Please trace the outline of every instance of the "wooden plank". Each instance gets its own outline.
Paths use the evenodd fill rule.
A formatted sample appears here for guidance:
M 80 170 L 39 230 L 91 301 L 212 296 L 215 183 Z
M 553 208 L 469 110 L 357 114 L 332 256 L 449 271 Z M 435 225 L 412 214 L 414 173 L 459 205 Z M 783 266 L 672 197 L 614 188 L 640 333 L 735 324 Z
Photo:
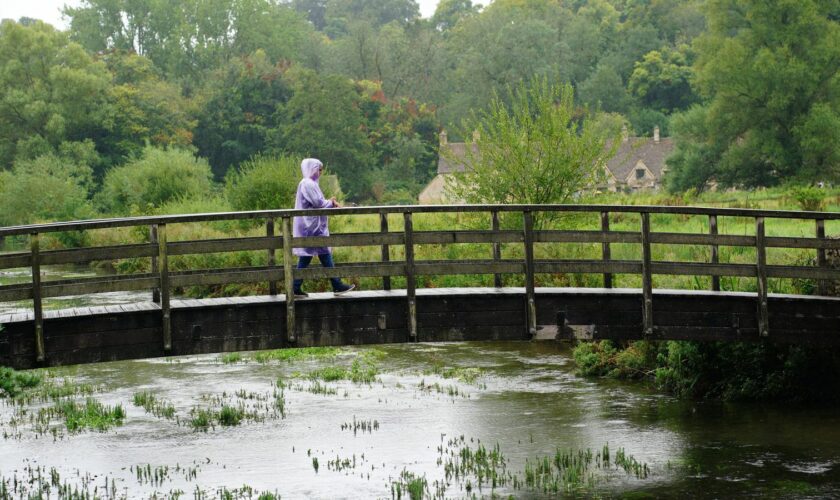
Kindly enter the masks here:
M 409 328 L 409 338 L 414 341 L 418 341 L 416 297 L 416 286 L 414 252 L 414 238 L 412 215 L 409 211 L 404 216 L 405 273 L 406 279 L 407 315 L 407 321 Z
M 625 231 L 613 231 L 609 232 L 586 230 L 543 230 L 534 232 L 534 242 L 587 243 L 641 243 L 641 237 L 638 233 Z
M 380 232 L 384 234 L 389 234 L 388 219 L 388 214 L 383 212 L 379 214 L 380 220 Z M 390 254 L 389 245 L 385 244 L 382 244 L 381 249 L 381 260 L 384 264 L 390 261 Z M 390 276 L 384 276 L 382 280 L 384 290 L 391 290 L 391 281 Z
M 826 249 L 840 249 L 840 239 L 824 239 L 824 232 L 821 240 L 819 236 L 815 238 L 789 237 L 765 237 L 765 247 L 771 247 L 793 248 Z M 818 219 L 817 223 L 824 222 Z
M 415 244 L 449 244 L 472 243 L 510 243 L 523 241 L 523 235 L 520 231 L 510 230 L 501 231 L 483 230 L 456 230 L 451 231 L 418 231 L 414 233 L 414 240 Z
M 758 312 L 757 316 L 760 336 L 765 337 L 769 336 L 769 321 L 767 296 L 768 292 L 767 287 L 767 273 L 766 258 L 765 235 L 765 224 L 764 217 L 756 217 L 755 221 L 756 229 L 756 244 L 757 264 L 756 268 L 758 300 Z
M 491 212 L 491 230 L 495 233 L 500 232 L 500 226 L 499 213 L 496 209 Z M 492 254 L 494 263 L 499 263 L 501 260 L 501 243 L 494 240 Z M 497 289 L 502 287 L 502 278 L 501 273 L 494 273 L 494 285 Z
M 42 252 L 41 257 L 41 265 L 52 265 L 74 263 L 85 263 L 102 260 L 114 260 L 143 257 L 149 257 L 157 252 L 157 246 L 147 243 L 134 244 L 80 248 L 75 249 L 57 250 Z
M 310 267 L 303 269 L 293 269 L 293 274 L 294 278 L 303 279 L 315 279 L 352 276 L 363 277 L 402 276 L 405 274 L 405 264 L 402 262 L 390 262 L 388 263 L 357 263 L 336 265 L 334 268 Z
M 170 242 L 167 247 L 168 255 L 180 255 L 214 253 L 255 250 L 267 250 L 273 248 L 279 248 L 282 244 L 282 240 L 278 238 L 256 236 L 252 237 L 228 238 L 200 240 Z
M 756 266 L 747 264 L 713 264 L 693 262 L 663 262 L 657 261 L 651 263 L 651 274 L 672 275 L 722 276 L 733 276 L 752 277 L 756 276 Z
M 709 215 L 714 214 L 720 217 L 761 217 L 785 219 L 818 220 L 840 220 L 840 213 L 726 208 L 643 206 L 587 204 L 561 205 L 502 205 L 484 204 L 482 205 L 435 205 L 372 207 L 355 207 L 308 210 L 293 209 L 289 210 L 273 210 L 204 214 L 193 214 L 121 218 L 28 225 L 0 228 L 0 237 L 30 234 L 34 232 L 41 233 L 111 228 L 158 224 L 264 219 L 270 217 L 289 217 L 307 215 L 355 215 L 387 213 L 391 214 L 418 213 L 471 213 L 495 210 L 507 212 L 521 212 L 527 210 L 544 212 L 597 213 L 605 211 L 616 213 L 636 213 L 698 215 Z
M 600 212 L 601 230 L 604 235 L 604 240 L 606 240 L 607 236 L 610 232 L 609 216 L 609 212 Z M 609 241 L 602 241 L 602 260 L 608 263 L 611 259 L 611 249 Z M 605 288 L 612 288 L 612 273 L 603 273 L 603 282 Z
M 396 233 L 390 233 L 384 234 L 377 232 L 373 233 L 358 233 L 332 234 L 328 236 L 308 237 L 294 237 L 292 244 L 294 248 L 313 247 L 320 247 L 327 246 L 331 247 L 350 246 L 377 246 L 385 244 L 392 244 L 397 245 L 403 243 L 403 235 Z
M 41 276 L 40 261 L 40 237 L 38 233 L 31 233 L 30 238 L 31 266 L 32 282 L 32 290 L 36 352 L 36 360 L 39 364 L 45 362 L 44 325 L 44 318 L 43 314 Z
M 165 352 L 171 351 L 172 345 L 171 320 L 171 311 L 170 298 L 171 294 L 168 261 L 168 251 L 166 225 L 161 223 L 158 227 L 158 241 L 159 253 L 158 257 L 159 267 L 159 279 L 161 300 L 160 304 L 161 308 L 163 347 Z
M 284 274 L 283 270 L 279 268 L 271 268 L 262 266 L 260 267 L 194 270 L 174 273 L 170 273 L 170 286 L 174 287 L 195 286 L 201 286 L 225 284 L 240 283 L 255 283 L 264 282 L 267 280 L 278 280 L 282 278 Z
M 453 275 L 476 274 L 490 274 L 503 273 L 508 274 L 521 273 L 525 273 L 525 266 L 523 262 L 519 261 L 507 261 L 495 262 L 491 260 L 476 260 L 464 261 L 460 260 L 458 261 L 415 261 L 415 272 L 419 275 Z
M 275 222 L 273 218 L 268 218 L 266 221 L 266 238 L 269 242 L 273 242 L 275 239 Z M 276 268 L 276 245 L 270 244 L 270 245 L 267 251 L 268 257 L 268 268 L 271 269 Z M 277 294 L 277 280 L 271 279 L 269 276 L 269 294 L 273 296 Z
M 767 277 L 778 278 L 799 278 L 819 280 L 840 280 L 840 269 L 833 269 L 829 268 L 821 269 L 817 267 L 791 266 L 773 265 L 765 265 Z
M 642 284 L 643 306 L 643 332 L 645 336 L 651 336 L 653 332 L 652 278 L 651 249 L 650 214 L 646 212 L 642 212 L 641 219 L 642 253 Z
M 653 232 L 650 236 L 650 243 L 655 244 L 679 244 L 702 245 L 737 246 L 755 246 L 755 237 L 749 236 L 718 234 L 676 233 Z
M 151 274 L 159 275 L 158 255 L 159 251 L 158 244 L 158 229 L 157 225 L 151 225 L 149 229 L 150 233 L 150 243 L 154 245 L 157 249 L 156 253 L 151 258 Z M 160 302 L 160 290 L 159 286 L 152 289 L 152 302 L 159 304 Z
M 66 280 L 43 282 L 42 287 L 42 298 L 48 298 L 66 296 L 70 296 L 121 291 L 148 290 L 160 284 L 160 277 L 149 274 L 141 274 L 137 275 L 127 275 Z
M 601 274 L 605 273 L 618 274 L 641 274 L 642 270 L 641 262 L 637 261 L 627 261 L 611 260 L 606 262 L 598 260 L 539 260 L 535 262 L 535 273 L 586 273 Z
M 18 252 L 14 253 L 4 254 L 0 255 L 0 269 L 5 269 L 25 267 L 31 267 L 31 256 L 29 252 Z
M 296 340 L 295 319 L 294 274 L 295 260 L 293 253 L 292 241 L 293 237 L 291 217 L 282 217 L 284 264 L 284 280 L 287 312 L 286 315 L 286 341 L 293 344 Z
M 33 297 L 33 288 L 31 283 L 8 285 L 0 286 L 0 302 L 7 302 L 32 299 Z
M 536 310 L 535 291 L 534 237 L 533 216 L 530 211 L 523 211 L 524 227 L 525 278 L 526 300 L 526 320 L 527 318 L 526 330 L 533 340 L 537 333 L 536 321 L 537 315 Z
M 713 236 L 718 235 L 718 221 L 716 215 L 709 215 L 709 233 Z M 710 258 L 711 264 L 715 265 L 719 263 L 719 246 L 714 243 L 711 247 L 711 256 Z M 716 275 L 712 275 L 712 291 L 720 291 L 720 276 L 715 274 Z
M 821 219 L 815 221 L 816 238 L 823 241 L 826 240 L 825 221 Z M 824 271 L 827 267 L 827 262 L 826 253 L 824 248 L 819 248 L 817 251 L 817 268 Z M 817 281 L 817 291 L 819 295 L 828 295 L 828 282 L 823 279 Z M 840 240 L 835 240 L 839 243 L 840 243 Z

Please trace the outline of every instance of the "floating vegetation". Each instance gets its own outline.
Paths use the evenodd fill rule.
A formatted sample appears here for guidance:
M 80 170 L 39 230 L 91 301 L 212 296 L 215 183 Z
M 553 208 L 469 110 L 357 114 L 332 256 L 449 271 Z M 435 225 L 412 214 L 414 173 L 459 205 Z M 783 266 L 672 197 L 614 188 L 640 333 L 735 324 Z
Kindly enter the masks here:
M 413 500 L 420 500 L 431 496 L 428 486 L 428 482 L 425 476 L 418 476 L 404 469 L 398 478 L 391 482 L 391 495 L 393 500 L 402 500 L 403 498 Z M 443 498 L 443 494 L 435 495 L 434 498 Z
M 57 413 L 64 416 L 67 429 L 71 432 L 79 432 L 87 428 L 99 431 L 104 431 L 114 426 L 121 426 L 125 417 L 125 413 L 121 405 L 117 405 L 113 407 L 106 406 L 94 398 L 87 398 L 84 405 L 71 401 L 63 401 L 56 404 Z
M 346 422 L 341 425 L 341 430 L 351 430 L 355 436 L 358 432 L 367 433 L 371 433 L 375 430 L 379 430 L 379 422 L 376 420 L 357 420 L 354 414 L 352 422 Z
M 335 347 L 305 347 L 301 348 L 288 348 L 257 352 L 254 356 L 254 360 L 261 363 L 266 363 L 270 361 L 295 361 L 300 359 L 325 358 L 331 358 L 336 356 L 342 352 L 342 349 Z
M 219 358 L 222 363 L 227 364 L 232 364 L 241 362 L 243 359 L 242 354 L 237 352 L 232 353 L 228 353 L 224 354 Z
M 627 473 L 641 479 L 648 477 L 650 470 L 647 464 L 639 462 L 633 457 L 626 454 L 623 448 L 619 448 L 612 462 L 608 443 L 600 451 L 593 454 L 592 449 L 580 450 L 562 450 L 558 448 L 553 456 L 539 457 L 532 461 L 526 459 L 525 470 L 525 486 L 529 489 L 554 494 L 574 491 L 585 487 L 590 488 L 594 487 L 597 481 L 596 470 L 622 469 Z
M 319 380 L 314 380 L 305 390 L 313 394 L 327 396 L 332 395 L 337 395 L 337 389 L 321 383 Z
M 447 367 L 440 363 L 435 363 L 431 370 L 427 370 L 424 374 L 430 374 L 437 375 L 445 379 L 456 379 L 464 383 L 473 384 L 485 373 L 481 368 L 473 367 Z
M 57 498 L 62 499 L 93 499 L 97 498 L 120 499 L 128 498 L 127 491 L 123 488 L 118 489 L 115 480 L 106 475 L 103 484 L 102 479 L 87 473 L 83 474 L 77 469 L 69 481 L 61 476 L 60 472 L 54 467 L 48 469 L 44 466 L 38 466 L 27 463 L 21 470 L 22 477 L 18 477 L 17 473 L 11 478 L 4 477 L 0 473 L 0 499 L 20 498 L 27 499 Z
M 357 384 L 371 384 L 376 380 L 379 370 L 375 363 L 369 359 L 362 359 L 364 360 L 355 359 L 349 369 L 345 367 L 335 366 L 326 367 L 309 372 L 308 378 L 315 380 L 322 380 L 326 382 L 342 380 L 349 380 Z
M 156 487 L 162 486 L 164 482 L 171 480 L 171 474 L 169 473 L 180 475 L 184 480 L 189 481 L 196 479 L 199 471 L 199 466 L 195 464 L 191 467 L 183 467 L 177 464 L 173 467 L 167 465 L 154 467 L 150 464 L 131 466 L 129 471 L 134 473 L 139 484 L 149 484 Z
M 200 500 L 219 499 L 222 500 L 249 499 L 264 500 L 279 500 L 281 497 L 277 491 L 271 492 L 261 492 L 248 485 L 244 485 L 238 488 L 230 489 L 226 487 L 222 487 L 210 492 L 197 487 L 193 492 L 193 500 Z
M 159 418 L 174 419 L 176 410 L 174 406 L 170 402 L 159 399 L 153 393 L 146 391 L 133 394 L 133 404 L 136 406 L 141 407 L 147 412 Z
M 209 406 L 194 406 L 190 411 L 188 423 L 195 431 L 207 431 L 214 428 L 218 425 L 224 427 L 240 425 L 244 421 L 261 422 L 267 419 L 286 418 L 285 384 L 279 378 L 272 391 L 258 392 L 248 391 L 241 389 L 231 394 L 224 392 L 218 395 L 203 395 L 201 399 Z
M 432 384 L 426 384 L 425 379 L 424 379 L 419 382 L 418 387 L 421 391 L 429 393 L 433 391 L 439 394 L 445 394 L 451 397 L 457 397 L 470 398 L 470 394 L 453 385 L 441 386 L 441 383 L 436 382 Z

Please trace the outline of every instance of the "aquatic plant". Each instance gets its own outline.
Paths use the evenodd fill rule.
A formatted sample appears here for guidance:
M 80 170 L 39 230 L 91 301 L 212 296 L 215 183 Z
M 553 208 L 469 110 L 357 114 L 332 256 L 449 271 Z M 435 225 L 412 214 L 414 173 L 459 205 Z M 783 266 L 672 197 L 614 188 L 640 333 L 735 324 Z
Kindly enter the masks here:
M 257 362 L 264 363 L 271 361 L 295 361 L 301 359 L 324 358 L 331 358 L 336 356 L 342 352 L 342 348 L 330 347 L 305 347 L 301 348 L 287 348 L 256 352 L 254 358 Z
M 16 397 L 24 391 L 38 386 L 42 382 L 42 377 L 35 372 L 27 371 L 17 371 L 11 368 L 0 366 L 0 398 L 5 397 Z
M 148 413 L 150 413 L 156 417 L 161 418 L 171 419 L 175 417 L 175 407 L 169 402 L 157 398 L 153 393 L 146 391 L 133 394 L 133 404 L 136 406 L 141 407 Z
M 411 500 L 421 500 L 425 497 L 430 496 L 427 479 L 423 476 L 419 476 L 404 469 L 397 480 L 391 482 L 391 495 L 393 500 L 400 500 L 404 497 Z
M 376 420 L 357 420 L 354 414 L 352 422 L 348 422 L 341 424 L 341 430 L 351 430 L 355 436 L 360 431 L 363 433 L 371 433 L 375 430 L 379 430 L 379 422 Z
M 78 432 L 86 428 L 88 428 L 100 431 L 104 431 L 113 426 L 122 425 L 125 416 L 125 412 L 120 404 L 113 407 L 106 406 L 94 398 L 87 398 L 84 405 L 71 401 L 63 401 L 57 402 L 55 408 L 58 414 L 64 417 L 67 429 L 71 432 Z
M 244 414 L 244 409 L 240 407 L 233 407 L 225 404 L 218 413 L 218 421 L 223 426 L 232 426 L 239 425 L 243 418 Z
M 219 358 L 222 363 L 227 364 L 232 364 L 237 363 L 243 361 L 242 353 L 235 352 L 233 353 L 228 353 L 224 354 Z

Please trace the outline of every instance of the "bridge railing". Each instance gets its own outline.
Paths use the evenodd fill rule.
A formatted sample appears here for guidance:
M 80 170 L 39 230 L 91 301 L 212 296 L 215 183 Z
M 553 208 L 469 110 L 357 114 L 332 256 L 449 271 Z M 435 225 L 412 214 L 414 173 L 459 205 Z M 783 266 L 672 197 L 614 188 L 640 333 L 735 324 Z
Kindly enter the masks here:
M 0 269 L 30 268 L 32 279 L 29 283 L 0 286 L 0 302 L 32 300 L 38 361 L 44 360 L 43 299 L 118 291 L 153 290 L 153 299 L 161 307 L 164 350 L 171 349 L 170 298 L 174 287 L 269 282 L 269 293 L 277 294 L 279 281 L 284 283 L 287 312 L 287 334 L 291 342 L 295 337 L 295 303 L 292 287 L 294 278 L 361 277 L 381 277 L 385 291 L 391 289 L 391 277 L 404 277 L 409 334 L 415 339 L 417 334 L 417 275 L 493 274 L 495 287 L 501 287 L 503 274 L 524 275 L 527 328 L 533 335 L 536 331 L 535 280 L 536 274 L 575 273 L 603 275 L 603 287 L 612 288 L 615 274 L 641 276 L 643 332 L 647 335 L 654 334 L 653 299 L 653 275 L 683 275 L 711 277 L 711 290 L 720 291 L 720 276 L 756 278 L 758 330 L 763 337 L 770 334 L 767 306 L 768 278 L 816 279 L 823 294 L 825 280 L 840 280 L 840 271 L 827 267 L 826 249 L 840 249 L 840 240 L 826 238 L 825 221 L 840 221 L 840 213 L 686 207 L 587 205 L 439 205 L 415 206 L 361 207 L 315 210 L 280 210 L 105 219 L 0 228 L 0 237 L 28 235 L 29 251 L 0 254 Z M 148 242 L 42 251 L 41 236 L 50 233 L 128 227 L 141 228 L 148 233 Z M 380 231 L 297 238 L 292 236 L 293 217 L 303 215 L 356 216 L 379 215 Z M 85 263 L 130 258 L 150 258 L 151 272 L 112 276 L 42 281 L 42 266 Z M 381 246 L 381 261 L 348 263 L 332 269 L 316 267 L 296 269 L 292 248 L 311 246 L 356 247 Z M 266 231 L 260 236 L 180 241 L 168 241 L 168 227 L 181 224 L 239 220 L 262 220 Z M 267 266 L 255 267 L 170 271 L 170 257 L 236 251 L 267 251 Z M 430 213 L 489 213 L 490 227 L 482 230 L 466 229 L 414 231 L 414 215 Z M 414 259 L 416 245 L 476 243 L 492 245 L 491 259 L 435 261 Z M 535 259 L 535 243 L 601 244 L 601 259 Z M 535 214 L 586 213 L 600 217 L 600 225 L 590 230 L 535 229 Z M 702 245 L 710 248 L 709 262 L 653 261 L 651 245 Z M 651 215 L 708 217 L 708 232 L 652 232 Z M 786 236 L 766 236 L 766 219 L 796 219 L 813 224 L 814 237 Z M 768 265 L 768 248 L 816 249 L 815 264 Z M 754 235 L 719 234 L 718 224 L 721 217 L 747 218 L 754 226 Z M 720 261 L 719 247 L 754 247 L 755 263 L 732 263 Z M 611 215 L 634 214 L 640 219 L 637 231 L 610 229 Z M 611 258 L 613 244 L 628 244 L 640 247 L 641 259 L 619 260 Z M 522 245 L 522 258 L 502 259 L 502 244 Z M 500 214 L 522 218 L 516 229 L 501 229 Z M 403 218 L 402 230 L 389 230 L 389 215 Z M 391 261 L 391 246 L 403 246 L 403 260 Z M 282 251 L 282 262 L 276 257 Z

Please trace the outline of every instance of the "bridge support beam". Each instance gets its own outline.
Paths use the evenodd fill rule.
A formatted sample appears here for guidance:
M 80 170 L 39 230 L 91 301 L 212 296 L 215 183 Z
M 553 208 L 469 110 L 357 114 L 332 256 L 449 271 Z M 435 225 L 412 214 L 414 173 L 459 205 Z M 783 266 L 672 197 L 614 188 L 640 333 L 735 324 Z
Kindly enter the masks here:
M 535 281 L 534 250 L 533 245 L 534 241 L 533 216 L 531 211 L 523 211 L 524 223 L 525 259 L 526 308 L 527 330 L 532 339 L 536 337 L 537 331 L 536 304 L 535 295 Z
M 404 235 L 405 257 L 406 288 L 409 335 L 411 340 L 418 341 L 417 320 L 416 293 L 416 283 L 413 242 L 413 226 L 412 215 L 409 211 L 404 214 Z
M 759 335 L 763 337 L 769 336 L 768 292 L 767 285 L 766 252 L 765 225 L 764 217 L 756 217 L 755 221 L 756 227 L 757 280 L 757 289 L 758 295 L 757 306 L 758 310 L 757 315 L 759 331 Z
M 41 285 L 40 256 L 40 238 L 38 233 L 31 233 L 30 238 L 31 262 L 32 284 L 32 290 L 36 352 L 36 359 L 39 364 L 45 361 L 44 329 L 43 324 L 42 292 Z
M 158 243 L 158 260 L 160 287 L 160 305 L 162 316 L 162 330 L 164 351 L 169 352 L 172 348 L 170 292 L 170 283 L 168 267 L 167 239 L 166 224 L 160 224 L 157 229 Z
M 286 322 L 287 338 L 288 342 L 292 343 L 296 341 L 295 323 L 294 276 L 294 270 L 295 266 L 292 243 L 292 217 L 282 217 L 283 235 L 284 273 L 286 303 Z
M 643 318 L 643 332 L 646 337 L 653 334 L 652 280 L 651 261 L 650 224 L 650 214 L 647 212 L 641 212 L 642 258 L 642 280 Z

